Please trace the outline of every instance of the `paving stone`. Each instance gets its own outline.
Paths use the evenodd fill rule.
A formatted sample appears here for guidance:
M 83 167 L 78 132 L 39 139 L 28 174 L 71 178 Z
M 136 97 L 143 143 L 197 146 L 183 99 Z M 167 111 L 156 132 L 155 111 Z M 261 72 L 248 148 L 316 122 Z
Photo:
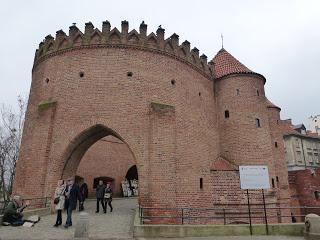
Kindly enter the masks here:
M 112 213 L 108 212 L 105 215 L 102 210 L 100 213 L 95 213 L 96 204 L 95 200 L 89 200 L 85 202 L 85 209 L 89 214 L 89 233 L 90 239 L 103 239 L 107 238 L 126 239 L 132 238 L 132 231 L 134 211 L 137 206 L 137 199 L 115 199 L 113 202 L 114 210 Z M 65 229 L 61 226 L 57 228 L 53 227 L 57 215 L 50 215 L 41 218 L 41 221 L 31 228 L 19 227 L 0 227 L 0 240 L 15 239 L 65 239 L 72 239 L 74 235 L 75 225 L 79 217 L 79 212 L 74 210 L 72 219 L 73 221 L 73 226 L 67 229 Z M 63 224 L 66 219 L 66 212 L 63 213 Z

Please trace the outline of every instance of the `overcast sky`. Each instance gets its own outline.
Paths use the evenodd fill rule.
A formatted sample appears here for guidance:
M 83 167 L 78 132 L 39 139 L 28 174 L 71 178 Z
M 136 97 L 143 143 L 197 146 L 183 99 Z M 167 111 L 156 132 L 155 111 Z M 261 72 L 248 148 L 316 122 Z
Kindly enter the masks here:
M 225 49 L 252 70 L 262 74 L 266 77 L 266 95 L 273 102 L 282 108 L 282 118 L 292 118 L 294 123 L 299 123 L 306 120 L 310 115 L 320 114 L 320 1 L 314 0 L 249 0 L 217 1 L 185 0 L 181 1 L 121 0 L 114 1 L 100 0 L 53 0 L 49 1 L 23 0 L 2 0 L 0 7 L 1 34 L 0 39 L 0 103 L 14 105 L 19 94 L 28 95 L 31 81 L 31 72 L 35 50 L 46 35 L 50 34 L 54 36 L 57 30 L 62 29 L 67 33 L 70 25 L 75 22 L 83 32 L 85 22 L 90 21 L 101 30 L 102 21 L 109 20 L 112 27 L 120 27 L 122 20 L 128 20 L 130 29 L 138 29 L 142 19 L 148 24 L 148 33 L 155 31 L 160 24 L 166 29 L 166 38 L 175 32 L 180 36 L 180 43 L 187 39 L 193 47 L 196 47 L 211 60 L 221 47 L 221 38 L 219 34 L 223 33 Z

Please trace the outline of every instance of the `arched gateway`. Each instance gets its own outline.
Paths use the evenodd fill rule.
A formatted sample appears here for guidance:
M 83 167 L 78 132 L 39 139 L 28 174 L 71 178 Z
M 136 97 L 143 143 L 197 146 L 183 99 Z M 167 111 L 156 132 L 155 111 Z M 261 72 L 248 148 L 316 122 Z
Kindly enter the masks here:
M 245 194 L 239 188 L 239 174 L 236 167 L 240 164 L 264 164 L 269 166 L 270 178 L 280 178 L 281 188 L 272 190 L 274 194 L 268 194 L 267 202 L 286 205 L 288 197 L 288 182 L 283 150 L 273 149 L 273 142 L 282 135 L 280 129 L 274 122 L 279 119 L 279 108 L 275 106 L 270 107 L 264 93 L 265 79 L 262 75 L 252 72 L 222 48 L 212 62 L 207 63 L 207 58 L 203 53 L 200 57 L 198 48 L 190 49 L 190 43 L 186 41 L 179 45 L 179 36 L 174 34 L 168 39 L 164 39 L 164 29 L 158 28 L 156 33 L 147 34 L 147 24 L 141 23 L 139 32 L 135 30 L 129 31 L 128 22 L 122 21 L 120 32 L 117 28 L 111 29 L 110 22 L 104 21 L 101 31 L 88 22 L 83 33 L 74 25 L 70 27 L 68 36 L 62 30 L 57 31 L 55 39 L 49 34 L 41 44 L 36 52 L 32 75 L 32 81 L 19 161 L 17 167 L 14 191 L 30 198 L 52 196 L 58 178 L 74 175 L 81 159 L 90 146 L 100 139 L 110 135 L 119 139 L 128 146 L 134 157 L 139 176 L 139 201 L 142 206 L 151 207 L 192 207 L 208 208 L 223 203 L 246 202 Z M 257 129 L 254 119 L 259 119 L 261 126 Z M 224 112 L 229 111 L 226 119 Z M 241 151 L 245 145 L 247 151 Z

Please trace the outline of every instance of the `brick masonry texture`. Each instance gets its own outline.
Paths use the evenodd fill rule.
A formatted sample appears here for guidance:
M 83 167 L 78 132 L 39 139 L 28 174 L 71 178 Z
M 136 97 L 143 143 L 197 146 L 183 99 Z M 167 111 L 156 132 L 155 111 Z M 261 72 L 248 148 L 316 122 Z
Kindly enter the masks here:
M 94 182 L 94 178 L 101 177 L 109 177 L 115 180 L 112 182 L 113 192 L 114 196 L 122 196 L 121 182 L 125 179 L 127 172 L 130 168 L 136 164 L 135 160 L 132 154 L 127 145 L 118 139 L 112 136 L 108 136 L 98 141 L 88 149 L 80 163 L 77 170 L 76 175 L 84 178 L 84 180 L 88 185 L 89 197 L 95 197 L 95 189 L 93 188 Z
M 128 152 L 119 155 L 119 163 L 114 159 L 109 162 L 117 170 L 114 176 L 122 176 L 130 164 L 136 163 L 139 175 L 139 204 L 148 207 L 183 207 L 208 208 L 220 203 L 245 203 L 245 192 L 240 190 L 238 165 L 268 165 L 271 179 L 279 179 L 279 184 L 268 191 L 266 195 L 268 204 L 279 206 L 289 202 L 288 180 L 280 131 L 273 121 L 280 120 L 279 109 L 270 108 L 264 93 L 265 77 L 250 71 L 246 68 L 242 71 L 241 66 L 234 57 L 228 57 L 228 66 L 237 65 L 234 73 L 229 68 L 225 75 L 219 70 L 219 78 L 215 77 L 215 64 L 222 64 L 224 58 L 217 58 L 219 62 L 207 62 L 207 57 L 194 48 L 190 51 L 190 43 L 186 41 L 179 45 L 179 36 L 175 34 L 164 40 L 164 29 L 159 28 L 156 33 L 146 34 L 147 26 L 141 23 L 139 34 L 136 30 L 128 31 L 128 23 L 123 21 L 121 32 L 115 28 L 111 30 L 109 21 L 103 23 L 102 31 L 95 29 L 91 23 L 87 23 L 83 34 L 76 26 L 70 26 L 69 37 L 63 31 L 58 31 L 55 39 L 49 36 L 41 43 L 36 53 L 32 76 L 32 82 L 22 142 L 20 158 L 18 162 L 14 191 L 28 197 L 52 196 L 58 179 L 75 175 L 78 171 L 89 176 L 97 166 L 94 161 L 86 161 L 92 154 L 90 147 L 99 140 L 107 136 L 112 136 L 120 140 L 132 155 L 131 159 L 125 157 Z M 255 202 L 261 201 L 261 193 L 253 191 L 251 195 Z M 229 110 L 230 118 L 225 118 L 225 110 Z M 256 127 L 256 118 L 260 121 L 262 127 Z M 279 141 L 279 148 L 274 148 L 274 141 Z M 117 155 L 117 151 L 110 151 L 110 156 Z M 93 148 L 103 148 L 99 142 Z M 223 169 L 211 167 L 223 165 Z M 200 189 L 200 177 L 204 186 Z M 231 171 L 225 171 L 230 164 Z M 44 101 L 52 104 L 43 105 Z M 289 221 L 283 217 L 282 222 Z M 223 160 L 223 164 L 215 163 Z M 225 55 L 225 51 L 219 51 Z

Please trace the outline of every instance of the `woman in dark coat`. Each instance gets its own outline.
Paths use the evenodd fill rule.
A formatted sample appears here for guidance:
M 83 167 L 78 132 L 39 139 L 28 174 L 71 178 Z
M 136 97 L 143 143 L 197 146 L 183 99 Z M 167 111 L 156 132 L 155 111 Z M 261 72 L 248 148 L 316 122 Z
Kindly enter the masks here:
M 113 210 L 112 203 L 111 205 L 112 201 L 112 189 L 110 185 L 110 183 L 107 183 L 105 190 L 104 197 L 104 204 L 105 208 L 104 209 L 104 213 L 108 212 L 107 211 L 107 204 L 108 204 L 110 208 L 110 212 L 114 211 Z

